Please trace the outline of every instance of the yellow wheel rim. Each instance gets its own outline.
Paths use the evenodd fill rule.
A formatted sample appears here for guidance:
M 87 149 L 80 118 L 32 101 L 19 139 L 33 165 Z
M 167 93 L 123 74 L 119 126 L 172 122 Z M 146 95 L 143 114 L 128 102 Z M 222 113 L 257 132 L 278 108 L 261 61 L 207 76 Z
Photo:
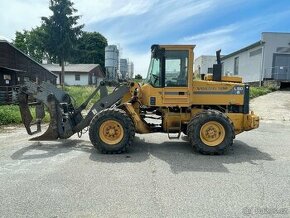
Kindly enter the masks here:
M 110 145 L 114 145 L 117 144 L 123 139 L 124 135 L 124 130 L 122 126 L 118 121 L 112 120 L 108 120 L 104 122 L 103 122 L 100 127 L 99 130 L 99 136 L 103 142 Z
M 220 144 L 224 140 L 225 136 L 225 130 L 223 126 L 219 123 L 215 121 L 209 121 L 202 126 L 200 132 L 200 137 L 203 143 L 209 146 L 216 146 Z

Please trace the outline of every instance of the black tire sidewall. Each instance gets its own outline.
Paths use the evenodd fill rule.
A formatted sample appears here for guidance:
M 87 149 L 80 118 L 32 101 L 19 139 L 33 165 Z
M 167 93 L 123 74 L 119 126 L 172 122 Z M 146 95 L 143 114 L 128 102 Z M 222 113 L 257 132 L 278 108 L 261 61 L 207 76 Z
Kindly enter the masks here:
M 134 135 L 132 128 L 134 128 L 133 122 L 131 120 L 125 112 L 124 113 L 120 112 L 120 108 L 119 110 L 108 110 L 102 111 L 98 114 L 95 117 L 92 121 L 90 127 L 90 133 L 89 133 L 92 144 L 101 152 L 104 153 L 120 153 L 126 151 L 127 148 L 130 144 Z M 124 133 L 122 140 L 118 143 L 114 145 L 110 145 L 102 141 L 102 140 L 99 135 L 99 129 L 103 122 L 110 120 L 117 121 L 122 126 Z
M 197 116 L 192 119 L 197 119 L 193 121 L 194 123 L 191 130 L 189 130 L 191 139 L 193 145 L 196 150 L 202 153 L 209 154 L 213 154 L 217 153 L 219 154 L 224 153 L 233 142 L 234 135 L 233 131 L 233 127 L 231 123 L 227 117 L 220 113 L 204 113 L 199 116 Z M 219 145 L 215 146 L 210 146 L 206 144 L 201 140 L 200 136 L 200 132 L 203 125 L 211 121 L 215 121 L 222 125 L 224 129 L 225 133 L 225 137 L 223 140 Z

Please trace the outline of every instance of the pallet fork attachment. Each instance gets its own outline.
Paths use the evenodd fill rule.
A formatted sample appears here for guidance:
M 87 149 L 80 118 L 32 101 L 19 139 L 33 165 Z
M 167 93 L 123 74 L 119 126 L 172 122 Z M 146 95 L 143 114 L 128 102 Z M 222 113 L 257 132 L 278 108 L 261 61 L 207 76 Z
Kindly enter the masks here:
M 22 121 L 29 135 L 33 135 L 37 133 L 41 132 L 41 124 L 45 114 L 44 106 L 46 106 L 50 116 L 50 121 L 48 129 L 42 135 L 35 137 L 29 140 L 46 141 L 68 138 L 74 134 L 80 132 L 89 125 L 94 116 L 101 110 L 111 107 L 117 103 L 125 94 L 129 92 L 129 85 L 124 85 L 117 88 L 112 93 L 108 94 L 106 82 L 102 82 L 89 97 L 79 108 L 75 108 L 72 102 L 72 98 L 65 92 L 57 88 L 52 84 L 48 82 L 42 82 L 40 85 L 27 80 L 19 90 L 19 104 Z M 100 98 L 90 109 L 85 117 L 83 117 L 82 113 L 87 107 L 92 98 L 100 91 Z M 34 104 L 36 112 L 36 118 L 34 122 L 29 106 Z M 32 131 L 31 128 L 35 123 L 37 127 L 35 131 Z M 30 104 L 30 99 L 34 99 L 35 103 Z

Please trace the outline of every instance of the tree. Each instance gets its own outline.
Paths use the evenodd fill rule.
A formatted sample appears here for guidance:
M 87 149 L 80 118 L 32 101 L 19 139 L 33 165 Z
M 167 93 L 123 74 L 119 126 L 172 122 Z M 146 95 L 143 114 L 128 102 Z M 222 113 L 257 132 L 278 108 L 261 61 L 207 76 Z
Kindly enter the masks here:
M 59 62 L 62 68 L 60 84 L 64 87 L 64 64 L 70 57 L 73 50 L 76 45 L 77 40 L 81 34 L 84 25 L 78 25 L 78 21 L 81 17 L 77 15 L 73 15 L 78 11 L 73 7 L 73 3 L 69 0 L 50 0 L 50 4 L 49 8 L 53 14 L 48 17 L 42 17 L 43 24 L 46 34 L 47 32 L 46 38 L 45 49 L 51 56 L 55 56 Z
M 136 76 L 135 74 L 135 79 L 142 80 L 143 79 L 142 75 L 138 74 Z
M 35 28 L 30 31 L 28 35 L 27 48 L 28 46 L 28 54 L 33 58 L 39 62 L 42 63 L 42 60 L 47 59 L 52 60 L 51 59 L 55 60 L 46 52 L 45 45 L 45 43 L 47 39 L 47 34 L 43 25 L 39 27 L 37 27 Z
M 51 59 L 45 51 L 45 45 L 44 47 L 45 38 L 46 34 L 45 34 L 43 26 L 42 26 L 34 28 L 30 31 L 25 30 L 22 32 L 17 31 L 15 37 L 13 44 L 22 51 L 38 62 L 40 62 L 41 63 L 43 59 Z
M 14 46 L 15 46 L 19 49 L 26 54 L 28 54 L 28 48 L 27 44 L 28 36 L 28 31 L 24 30 L 23 33 L 18 31 L 16 31 L 15 38 L 15 40 L 13 42 Z
M 83 32 L 81 36 L 78 40 L 76 48 L 73 53 L 71 60 L 72 63 L 97 63 L 101 65 L 104 69 L 105 51 L 105 47 L 108 45 L 107 40 L 103 35 L 97 32 Z

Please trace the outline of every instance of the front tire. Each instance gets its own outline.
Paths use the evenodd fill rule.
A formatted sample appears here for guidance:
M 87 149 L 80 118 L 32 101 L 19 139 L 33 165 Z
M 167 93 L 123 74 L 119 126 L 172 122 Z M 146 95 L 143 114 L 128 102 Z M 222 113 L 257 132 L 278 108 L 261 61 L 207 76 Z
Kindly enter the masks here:
M 208 110 L 200 113 L 193 117 L 188 126 L 188 137 L 193 147 L 199 152 L 203 154 L 222 154 L 233 144 L 233 140 L 235 136 L 234 128 L 231 121 L 226 115 L 221 112 L 213 110 Z
M 106 154 L 117 154 L 125 152 L 132 143 L 135 135 L 135 128 L 133 123 L 130 117 L 123 110 L 114 108 L 109 108 L 111 109 L 106 109 L 98 113 L 93 119 L 90 124 L 89 135 L 91 141 L 95 148 L 100 152 Z

